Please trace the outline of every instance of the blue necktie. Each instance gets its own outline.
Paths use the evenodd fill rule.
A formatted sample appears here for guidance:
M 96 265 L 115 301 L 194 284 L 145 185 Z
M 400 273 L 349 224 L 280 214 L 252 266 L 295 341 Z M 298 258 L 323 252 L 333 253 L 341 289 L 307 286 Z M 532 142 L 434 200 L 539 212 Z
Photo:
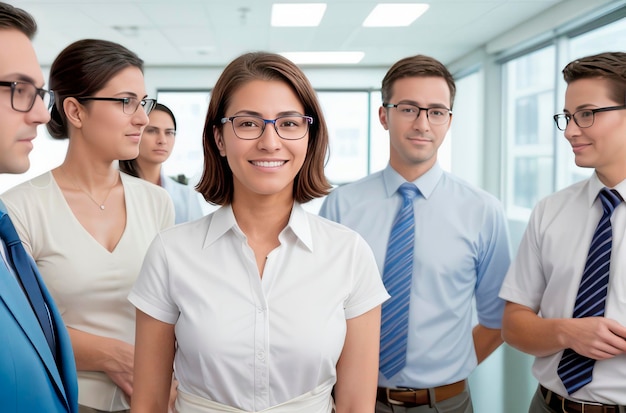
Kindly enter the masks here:
M 603 188 L 599 194 L 604 211 L 593 236 L 575 303 L 573 314 L 573 318 L 592 317 L 603 317 L 605 312 L 605 304 L 608 287 L 609 273 L 612 242 L 612 230 L 610 218 L 616 207 L 622 202 L 622 198 L 616 191 Z M 573 393 L 592 381 L 592 376 L 595 360 L 582 356 L 570 349 L 566 349 L 560 361 L 557 372 L 569 394 Z
M 28 299 L 42 329 L 49 346 L 54 357 L 56 358 L 56 349 L 55 340 L 50 317 L 36 276 L 29 257 L 24 249 L 16 231 L 8 215 L 5 212 L 0 218 L 0 236 L 6 244 L 9 256 L 8 259 L 11 263 L 17 278 L 21 285 Z
M 417 187 L 410 183 L 403 183 L 398 190 L 403 198 L 402 206 L 394 221 L 388 243 L 383 274 L 383 282 L 391 298 L 382 304 L 380 363 L 379 369 L 384 376 L 389 379 L 402 370 L 406 363 L 406 359 L 409 311 L 411 283 L 413 270 L 414 236 L 414 219 L 413 200 L 419 193 Z

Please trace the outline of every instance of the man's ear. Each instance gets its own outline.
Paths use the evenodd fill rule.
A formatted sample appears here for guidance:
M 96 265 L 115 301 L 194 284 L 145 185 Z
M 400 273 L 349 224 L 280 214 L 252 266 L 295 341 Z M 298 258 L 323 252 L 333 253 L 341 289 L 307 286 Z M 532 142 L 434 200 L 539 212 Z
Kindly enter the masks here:
M 388 130 L 388 117 L 387 119 L 388 113 L 388 109 L 380 105 L 378 113 L 379 115 L 379 120 L 381 124 L 384 128 L 386 130 Z

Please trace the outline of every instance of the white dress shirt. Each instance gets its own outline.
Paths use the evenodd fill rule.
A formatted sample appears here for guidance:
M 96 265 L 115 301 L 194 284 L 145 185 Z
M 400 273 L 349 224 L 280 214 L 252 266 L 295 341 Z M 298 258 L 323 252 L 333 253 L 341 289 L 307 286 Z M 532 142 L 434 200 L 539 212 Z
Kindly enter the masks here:
M 174 324 L 177 342 L 175 369 L 181 391 L 246 411 L 258 411 L 290 401 L 336 378 L 336 364 L 344 345 L 347 319 L 358 317 L 389 298 L 380 277 L 372 251 L 357 232 L 307 212 L 298 203 L 294 205 L 288 225 L 279 235 L 280 245 L 268 255 L 261 279 L 254 256 L 228 205 L 197 221 L 180 225 L 162 232 L 149 248 L 142 270 L 129 298 L 140 310 L 161 321 Z M 322 386 L 329 400 L 332 386 Z
M 529 307 L 544 318 L 572 318 L 574 305 L 592 237 L 603 212 L 601 201 L 596 196 L 604 186 L 594 173 L 591 178 L 575 184 L 540 201 L 534 209 L 516 257 L 505 279 L 500 295 L 503 299 Z M 569 396 L 556 372 L 563 352 L 559 351 L 549 356 L 536 358 L 533 365 L 533 374 L 543 386 L 565 397 L 601 403 L 626 405 L 626 358 L 624 354 L 594 363 L 593 381 Z M 612 217 L 613 241 L 610 270 L 610 278 L 606 304 L 605 316 L 626 325 L 626 244 L 624 234 L 626 230 L 626 204 L 622 202 L 615 210 Z M 626 197 L 626 180 L 615 187 L 622 196 Z

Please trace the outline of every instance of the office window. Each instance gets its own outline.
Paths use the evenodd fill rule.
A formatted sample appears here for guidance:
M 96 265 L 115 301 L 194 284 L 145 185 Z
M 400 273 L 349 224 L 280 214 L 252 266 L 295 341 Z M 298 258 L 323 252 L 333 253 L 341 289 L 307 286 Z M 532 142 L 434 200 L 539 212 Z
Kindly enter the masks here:
M 369 146 L 370 150 L 369 157 L 370 173 L 372 173 L 383 169 L 387 166 L 389 159 L 389 138 L 388 131 L 386 131 L 380 123 L 379 116 L 379 112 L 382 102 L 381 91 L 372 91 L 369 96 L 370 100 L 369 122 L 370 132 Z
M 354 181 L 368 174 L 368 115 L 369 95 L 368 91 L 319 91 L 318 96 L 328 127 L 329 137 L 330 154 L 325 170 L 327 176 L 332 184 L 342 184 Z
M 545 74 L 555 73 L 555 46 L 550 46 L 510 61 L 504 65 L 506 126 L 505 131 L 507 147 L 505 167 L 507 171 L 506 192 L 507 207 L 510 217 L 526 220 L 536 202 L 553 191 L 554 173 L 554 126 L 551 116 L 554 112 L 554 77 Z
M 467 181 L 477 186 L 482 186 L 483 172 L 483 162 L 485 158 L 484 147 L 484 115 L 483 104 L 484 100 L 483 85 L 483 71 L 477 70 L 455 80 L 457 90 L 453 110 L 453 118 L 450 131 L 439 151 L 439 161 L 443 169 L 448 170 Z
M 533 207 L 542 198 L 556 191 L 588 177 L 592 173 L 592 169 L 576 167 L 571 147 L 561 132 L 555 128 L 552 118 L 552 114 L 563 112 L 565 86 L 561 73 L 563 67 L 575 58 L 617 49 L 611 45 L 626 43 L 626 19 L 620 19 L 610 24 L 574 37 L 562 37 L 557 44 L 537 50 L 507 62 L 503 65 L 505 102 L 505 113 L 503 127 L 506 135 L 505 166 L 507 177 L 505 186 L 506 204 L 509 218 L 525 223 Z
M 569 42 L 568 53 L 571 58 L 567 61 L 580 57 L 608 51 L 623 51 L 623 45 L 626 40 L 626 19 L 621 19 L 612 23 L 581 35 L 571 38 Z
M 193 181 L 198 180 L 203 168 L 203 155 L 202 136 L 210 95 L 210 91 L 158 91 L 157 96 L 158 102 L 168 106 L 175 115 L 177 124 L 177 134 L 174 149 L 170 157 L 163 165 L 163 170 L 166 175 L 173 175 L 184 174 Z

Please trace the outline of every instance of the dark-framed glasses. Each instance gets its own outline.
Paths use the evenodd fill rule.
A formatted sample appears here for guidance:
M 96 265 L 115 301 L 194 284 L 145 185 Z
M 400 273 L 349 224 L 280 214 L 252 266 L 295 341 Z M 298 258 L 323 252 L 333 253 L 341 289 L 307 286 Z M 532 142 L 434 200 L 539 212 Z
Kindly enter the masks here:
M 53 91 L 40 88 L 29 82 L 17 81 L 0 81 L 0 87 L 11 87 L 11 106 L 13 110 L 20 112 L 29 112 L 33 107 L 37 97 L 39 96 L 43 101 L 48 110 L 51 108 L 54 101 L 54 95 Z
M 88 96 L 86 97 L 79 97 L 75 98 L 80 102 L 87 101 L 108 101 L 121 102 L 122 104 L 123 112 L 128 115 L 132 115 L 136 113 L 137 109 L 141 106 L 146 114 L 149 114 L 155 106 L 157 102 L 156 99 L 148 99 L 150 98 L 139 99 L 135 97 L 125 97 L 121 98 L 111 97 L 98 97 Z
M 272 123 L 279 137 L 286 140 L 298 140 L 304 138 L 309 129 L 309 125 L 313 124 L 313 119 L 311 116 L 299 115 L 294 115 L 282 116 L 275 119 L 265 119 L 259 116 L 247 115 L 237 115 L 239 116 L 225 117 L 220 120 L 222 124 L 229 122 L 231 123 L 235 134 L 238 138 L 245 140 L 253 140 L 261 137 L 268 123 Z
M 577 111 L 570 115 L 570 114 L 563 113 L 554 115 L 553 118 L 558 129 L 564 131 L 572 118 L 579 128 L 589 128 L 594 124 L 595 114 L 598 113 L 626 109 L 626 105 L 622 105 L 620 106 L 614 106 L 592 109 L 582 109 Z
M 415 121 L 419 116 L 421 111 L 425 111 L 429 122 L 434 125 L 440 125 L 448 122 L 452 113 L 450 109 L 438 107 L 428 108 L 423 108 L 412 104 L 404 103 L 395 104 L 389 103 L 383 103 L 383 107 L 390 108 L 395 108 L 400 117 L 409 121 Z

